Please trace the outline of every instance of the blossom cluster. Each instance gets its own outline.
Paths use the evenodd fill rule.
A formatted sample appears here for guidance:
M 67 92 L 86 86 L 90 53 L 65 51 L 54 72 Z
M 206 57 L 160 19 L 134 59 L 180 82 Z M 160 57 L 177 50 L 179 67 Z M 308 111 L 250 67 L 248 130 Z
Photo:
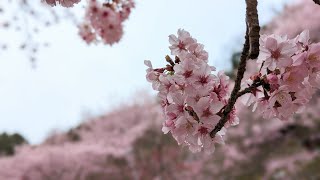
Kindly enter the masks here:
M 89 0 L 88 5 L 86 9 L 85 21 L 79 26 L 79 34 L 82 38 L 85 41 L 89 44 L 96 41 L 101 40 L 103 43 L 112 45 L 120 40 L 122 36 L 123 32 L 123 23 L 129 16 L 133 7 L 134 9 L 134 4 L 133 0 L 108 0 L 107 2 L 101 3 L 96 0 Z
M 145 61 L 145 64 L 148 66 L 146 78 L 151 83 L 154 90 L 158 91 L 158 97 L 164 113 L 165 119 L 162 130 L 165 133 L 170 132 L 179 144 L 188 146 L 192 152 L 198 152 L 202 150 L 206 153 L 210 154 L 214 151 L 215 143 L 224 144 L 224 137 L 226 130 L 229 126 L 238 124 L 239 120 L 235 113 L 235 108 L 230 115 L 228 121 L 224 127 L 212 138 L 210 134 L 221 118 L 223 110 L 230 95 L 229 78 L 222 71 L 216 75 L 212 73 L 216 68 L 208 65 L 208 54 L 204 49 L 204 45 L 198 43 L 196 39 L 192 38 L 186 30 L 178 29 L 178 37 L 174 35 L 169 36 L 171 54 L 175 56 L 175 61 L 166 55 L 167 66 L 163 68 L 158 68 L 154 69 L 150 61 Z
M 42 1 L 51 6 L 55 6 L 57 3 L 64 7 L 71 7 L 75 4 L 80 2 L 82 0 L 42 0 Z
M 251 93 L 244 96 L 243 100 L 247 106 L 254 103 L 253 110 L 256 110 L 263 115 L 264 118 L 268 119 L 273 118 L 283 120 L 291 119 L 295 113 L 300 113 L 309 101 L 314 93 L 316 88 L 320 88 L 320 43 L 310 43 L 309 31 L 304 31 L 293 39 L 289 39 L 285 36 L 273 35 L 265 35 L 260 38 L 260 54 L 257 60 L 258 65 L 261 67 L 258 74 L 251 76 L 251 78 L 245 82 L 245 86 L 259 85 L 259 87 L 253 89 Z

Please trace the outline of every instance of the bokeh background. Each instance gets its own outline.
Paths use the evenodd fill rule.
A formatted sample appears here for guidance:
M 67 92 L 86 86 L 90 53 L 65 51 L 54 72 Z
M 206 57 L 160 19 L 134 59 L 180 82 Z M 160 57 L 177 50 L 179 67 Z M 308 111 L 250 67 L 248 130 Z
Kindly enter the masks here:
M 320 130 L 318 92 L 314 97 L 306 111 L 291 122 L 280 122 L 276 120 L 265 120 L 239 104 L 240 124 L 228 130 L 227 145 L 216 148 L 214 155 L 193 154 L 186 149 L 178 146 L 171 136 L 162 134 L 161 129 L 162 116 L 150 84 L 145 79 L 145 67 L 143 63 L 145 59 L 152 60 L 154 66 L 162 66 L 165 55 L 170 53 L 168 46 L 168 35 L 176 33 L 177 29 L 182 28 L 188 31 L 204 45 L 209 54 L 209 63 L 233 76 L 242 44 L 245 30 L 245 1 L 228 0 L 224 1 L 209 0 L 197 1 L 175 0 L 147 1 L 136 0 L 136 6 L 124 28 L 125 33 L 121 41 L 113 46 L 98 44 L 87 45 L 79 36 L 77 24 L 84 16 L 85 0 L 71 9 L 47 7 L 36 1 L 20 1 L 0 0 L 0 132 L 0 179 L 17 180 L 64 180 L 149 179 L 320 179 Z M 287 34 L 292 37 L 309 28 L 313 42 L 320 40 L 320 8 L 310 0 L 269 0 L 259 2 L 259 19 L 264 33 L 272 33 Z

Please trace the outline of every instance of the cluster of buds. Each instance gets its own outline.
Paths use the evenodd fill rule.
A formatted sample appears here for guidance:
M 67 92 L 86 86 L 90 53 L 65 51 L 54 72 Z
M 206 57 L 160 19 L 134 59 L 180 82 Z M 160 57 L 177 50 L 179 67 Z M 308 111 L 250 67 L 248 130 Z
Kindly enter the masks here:
M 253 109 L 262 114 L 264 118 L 269 119 L 273 118 L 283 120 L 291 119 L 295 113 L 300 113 L 309 101 L 314 93 L 316 88 L 320 88 L 320 43 L 311 43 L 310 40 L 308 31 L 304 31 L 295 38 L 293 39 L 289 39 L 285 36 L 271 35 L 261 37 L 260 42 L 260 54 L 257 60 L 259 67 L 261 67 L 259 73 L 253 76 L 245 82 L 244 86 L 251 87 L 251 93 L 244 95 L 242 100 L 247 105 L 254 104 Z
M 52 6 L 56 6 L 57 4 L 57 3 L 64 7 L 71 7 L 75 4 L 80 2 L 82 0 L 42 0 L 42 2 L 44 2 L 49 5 Z
M 107 2 L 101 3 L 96 0 L 89 0 L 88 5 L 86 9 L 85 21 L 79 26 L 79 34 L 82 38 L 85 41 L 89 44 L 93 42 L 101 41 L 106 44 L 110 44 L 111 45 L 117 42 L 121 39 L 123 32 L 123 23 L 129 16 L 133 7 L 134 9 L 134 4 L 133 0 L 108 0 Z
M 145 61 L 145 64 L 148 66 L 146 78 L 151 83 L 154 90 L 158 91 L 158 98 L 162 107 L 165 118 L 162 129 L 164 133 L 170 132 L 179 144 L 188 146 L 192 152 L 196 152 L 203 151 L 209 154 L 213 152 L 216 143 L 224 144 L 224 137 L 226 130 L 229 126 L 238 124 L 239 120 L 235 113 L 235 109 L 229 114 L 227 124 L 211 138 L 210 133 L 220 120 L 230 94 L 229 79 L 222 71 L 216 74 L 211 73 L 216 69 L 208 64 L 208 53 L 204 50 L 204 46 L 191 37 L 187 31 L 178 29 L 178 37 L 174 35 L 169 36 L 171 54 L 176 57 L 173 61 L 169 56 L 166 56 L 167 65 L 163 68 L 154 69 L 150 61 Z

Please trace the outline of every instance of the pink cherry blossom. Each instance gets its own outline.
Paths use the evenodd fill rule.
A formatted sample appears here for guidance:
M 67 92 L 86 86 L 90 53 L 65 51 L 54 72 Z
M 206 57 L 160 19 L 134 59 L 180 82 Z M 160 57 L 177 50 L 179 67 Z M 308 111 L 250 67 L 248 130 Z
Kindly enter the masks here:
M 214 90 L 213 90 L 216 94 L 220 100 L 227 100 L 229 94 L 230 88 L 230 84 L 229 77 L 225 75 L 224 71 L 219 71 L 217 76 L 218 80 L 216 82 L 214 86 Z
M 213 75 L 211 73 L 211 67 L 204 63 L 203 62 L 195 73 L 194 71 L 194 76 L 193 76 L 189 79 L 194 82 L 193 85 L 196 88 L 212 87 L 213 89 L 213 85 L 214 85 L 217 78 Z
M 87 44 L 89 44 L 95 41 L 96 41 L 96 35 L 93 31 L 92 27 L 88 24 L 86 23 L 84 23 L 80 25 L 79 30 L 79 34 L 84 41 L 86 41 Z
M 218 123 L 218 122 L 220 118 L 218 115 L 216 115 L 221 109 L 224 105 L 222 102 L 219 102 L 217 96 L 214 100 L 210 97 L 202 97 L 194 108 L 195 112 L 197 113 L 199 117 L 201 122 L 210 120 L 211 122 Z
M 302 88 L 303 88 L 303 82 L 304 78 L 308 76 L 308 70 L 306 66 L 300 65 L 302 66 L 295 66 L 287 68 L 285 73 L 282 76 L 282 84 L 288 86 L 288 87 L 291 91 L 295 91 L 295 92 Z
M 298 35 L 297 36 L 295 39 L 295 43 L 298 45 L 298 49 L 301 51 L 302 51 L 306 50 L 311 43 L 310 40 L 309 30 L 305 30 Z
M 270 92 L 272 92 L 279 88 L 280 84 L 279 86 L 279 79 L 278 75 L 274 74 L 275 73 L 271 73 L 267 75 L 267 80 L 270 85 Z
M 208 52 L 204 50 L 204 45 L 196 43 L 195 43 L 188 46 L 188 50 L 192 53 L 189 54 L 194 57 L 192 58 L 195 58 L 203 61 L 208 62 Z
M 229 78 L 222 71 L 218 73 L 218 76 L 212 73 L 215 69 L 215 67 L 208 65 L 208 54 L 204 49 L 204 45 L 198 43 L 186 30 L 178 29 L 178 37 L 174 35 L 169 36 L 171 54 L 177 56 L 174 62 L 168 56 L 166 59 L 169 63 L 163 68 L 154 69 L 149 60 L 144 63 L 148 66 L 146 77 L 148 81 L 152 83 L 153 88 L 158 91 L 158 98 L 161 99 L 160 103 L 162 107 L 165 118 L 162 129 L 164 133 L 170 132 L 179 144 L 188 146 L 190 151 L 195 152 L 203 151 L 208 154 L 214 151 L 216 143 L 220 144 L 224 144 L 224 137 L 227 127 L 238 124 L 239 120 L 234 109 L 231 114 L 225 127 L 221 130 L 212 138 L 210 133 L 215 127 L 221 118 L 221 112 L 226 103 L 226 101 L 230 94 Z
M 258 82 L 262 85 L 253 89 L 250 94 L 244 95 L 243 100 L 248 105 L 255 102 L 254 109 L 256 109 L 262 114 L 264 118 L 275 118 L 283 120 L 291 119 L 295 113 L 299 113 L 310 100 L 315 89 L 319 87 L 319 65 L 320 45 L 317 43 L 311 43 L 309 37 L 309 31 L 307 29 L 293 39 L 288 39 L 284 36 L 272 35 L 261 37 L 261 52 L 257 61 L 261 68 L 259 74 L 254 76 L 254 78 L 247 80 L 247 85 L 243 85 L 244 88 L 250 86 L 254 83 Z M 255 96 L 258 91 L 260 97 Z
M 134 8 L 134 2 L 131 0 L 126 0 L 116 1 L 114 0 L 103 3 L 101 3 L 96 0 L 89 0 L 86 8 L 86 12 L 85 19 L 82 26 L 80 24 L 79 34 L 88 44 L 94 42 L 101 42 L 112 45 L 113 44 L 119 42 L 123 34 L 123 27 L 122 23 L 127 19 L 130 13 L 132 8 Z
M 194 59 L 189 58 L 187 59 L 186 59 L 180 63 L 174 66 L 174 70 L 177 76 L 176 76 L 177 81 L 179 81 L 179 79 L 183 81 L 190 81 L 191 77 L 195 76 L 194 75 L 195 68 L 198 68 L 195 62 L 194 63 Z
M 307 54 L 306 60 L 308 65 L 311 67 L 309 68 L 319 68 L 320 66 L 320 43 L 315 43 L 317 44 L 311 44 L 308 49 Z
M 279 68 L 283 68 L 287 67 L 291 65 L 293 60 L 292 60 L 291 56 L 294 55 L 294 54 L 296 50 L 296 46 L 293 42 L 288 40 L 286 36 L 283 36 L 271 35 L 269 36 L 265 36 L 262 41 L 261 39 L 260 54 L 258 60 L 260 63 L 264 62 L 263 66 L 273 71 L 274 70 L 278 67 Z
M 179 29 L 178 32 L 178 37 L 174 35 L 170 35 L 169 37 L 169 41 L 171 45 L 169 48 L 170 48 L 172 56 L 173 55 L 181 56 L 184 53 L 188 51 L 187 48 L 193 44 L 194 43 L 196 43 L 196 40 L 191 37 L 189 32 L 186 31 L 182 29 Z

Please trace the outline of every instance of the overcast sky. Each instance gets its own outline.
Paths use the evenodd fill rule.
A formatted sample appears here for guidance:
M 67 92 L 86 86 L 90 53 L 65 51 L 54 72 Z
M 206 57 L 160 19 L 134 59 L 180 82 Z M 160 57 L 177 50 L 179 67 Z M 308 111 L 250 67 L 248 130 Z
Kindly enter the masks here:
M 223 1 L 213 0 L 201 0 L 197 1 L 181 0 L 137 0 L 136 6 L 124 28 L 125 33 L 121 42 L 111 47 L 106 45 L 92 45 L 88 46 L 77 36 L 77 28 L 69 22 L 63 22 L 41 32 L 36 38 L 49 41 L 51 45 L 48 49 L 43 49 L 38 53 L 37 68 L 33 70 L 25 53 L 12 48 L 0 54 L 0 131 L 19 132 L 32 143 L 39 143 L 54 129 L 65 130 L 76 125 L 83 120 L 83 113 L 88 112 L 95 114 L 103 113 L 119 106 L 119 104 L 131 102 L 134 93 L 143 89 L 151 93 L 151 86 L 145 80 L 145 67 L 143 63 L 145 59 L 151 59 L 156 67 L 164 64 L 164 56 L 170 53 L 168 46 L 168 35 L 176 32 L 178 28 L 183 28 L 190 32 L 192 36 L 205 45 L 205 49 L 209 52 L 210 64 L 216 66 L 218 70 L 230 68 L 228 60 L 232 52 L 241 46 L 245 29 L 244 17 L 245 7 L 244 0 L 227 0 Z M 259 2 L 259 17 L 262 24 L 266 23 L 278 12 L 282 9 L 285 2 L 293 2 L 289 0 L 268 0 Z M 15 43 L 22 37 L 15 32 L 0 32 L 0 41 Z

